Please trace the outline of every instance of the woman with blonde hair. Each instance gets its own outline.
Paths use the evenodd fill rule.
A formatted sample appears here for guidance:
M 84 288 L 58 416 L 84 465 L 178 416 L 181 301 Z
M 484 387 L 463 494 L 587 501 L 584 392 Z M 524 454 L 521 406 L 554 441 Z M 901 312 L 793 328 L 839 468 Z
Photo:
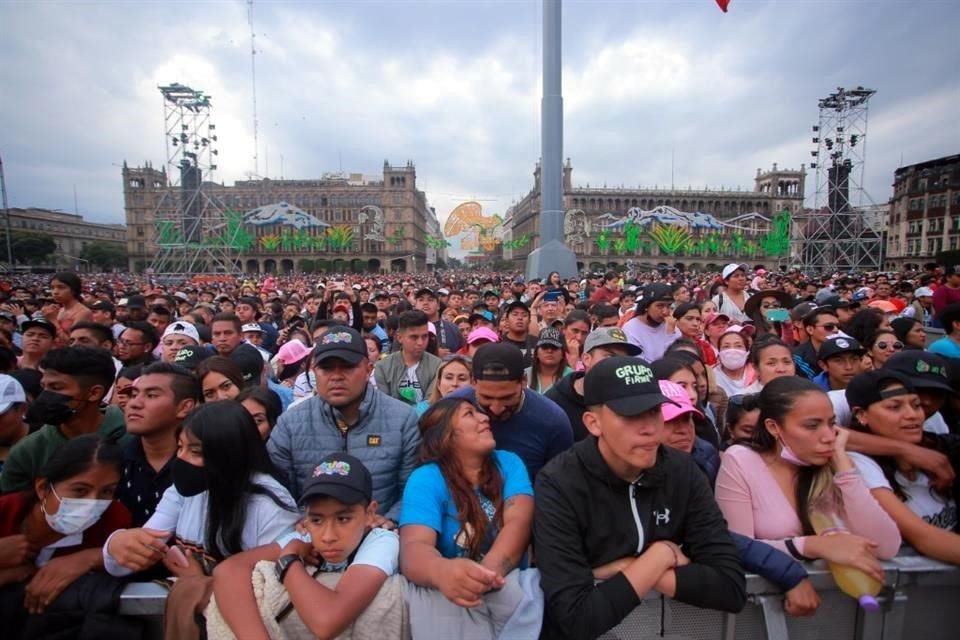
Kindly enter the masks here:
M 438 370 L 434 381 L 430 386 L 424 400 L 417 404 L 415 408 L 419 415 L 423 415 L 429 407 L 459 388 L 473 384 L 472 361 L 468 356 L 453 354 L 444 359 Z

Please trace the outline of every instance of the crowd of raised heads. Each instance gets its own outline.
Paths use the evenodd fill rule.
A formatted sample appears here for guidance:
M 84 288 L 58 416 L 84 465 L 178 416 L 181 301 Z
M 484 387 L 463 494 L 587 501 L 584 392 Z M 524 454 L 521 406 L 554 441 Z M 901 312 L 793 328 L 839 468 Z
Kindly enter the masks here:
M 461 271 L 380 275 L 201 277 L 175 282 L 122 274 L 21 276 L 0 283 L 0 601 L 5 638 L 138 638 L 144 620 L 119 613 L 120 596 L 132 581 L 166 584 L 165 633 L 170 638 L 372 637 L 385 638 L 596 638 L 622 623 L 650 592 L 697 607 L 736 613 L 746 604 L 746 574 L 760 574 L 782 590 L 786 613 L 816 617 L 821 597 L 809 579 L 810 562 L 826 560 L 842 588 L 869 610 L 885 576 L 882 562 L 907 551 L 960 565 L 960 446 L 960 267 L 905 274 L 811 274 L 730 263 L 719 273 L 596 273 L 528 280 L 512 274 Z

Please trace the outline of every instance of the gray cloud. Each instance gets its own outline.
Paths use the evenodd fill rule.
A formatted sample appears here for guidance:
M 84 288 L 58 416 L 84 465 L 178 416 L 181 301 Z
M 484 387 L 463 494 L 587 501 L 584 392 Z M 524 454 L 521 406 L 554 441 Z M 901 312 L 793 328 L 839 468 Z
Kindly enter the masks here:
M 871 105 L 866 187 L 874 202 L 887 201 L 896 166 L 958 152 L 960 133 L 955 121 L 960 79 L 954 69 L 960 50 L 956 35 L 960 6 L 951 2 L 734 2 L 728 15 L 706 0 L 694 2 L 566 2 L 565 7 L 565 155 L 573 157 L 575 183 L 668 185 L 674 155 L 676 186 L 751 187 L 756 167 L 809 164 L 816 100 L 840 85 L 865 85 L 879 90 Z M 279 177 L 282 154 L 285 177 L 312 177 L 332 169 L 377 174 L 384 160 L 417 162 L 419 182 L 442 218 L 459 202 L 475 196 L 490 213 L 500 213 L 530 189 L 539 147 L 540 3 L 539 2 L 421 2 L 255 3 L 261 172 Z M 163 162 L 162 110 L 157 84 L 178 81 L 211 93 L 221 142 L 221 179 L 232 182 L 254 169 L 246 3 L 17 3 L 0 4 L 0 23 L 11 26 L 0 43 L 1 141 L 12 205 L 73 209 L 73 184 L 77 186 L 81 213 L 100 221 L 123 221 L 119 163 Z

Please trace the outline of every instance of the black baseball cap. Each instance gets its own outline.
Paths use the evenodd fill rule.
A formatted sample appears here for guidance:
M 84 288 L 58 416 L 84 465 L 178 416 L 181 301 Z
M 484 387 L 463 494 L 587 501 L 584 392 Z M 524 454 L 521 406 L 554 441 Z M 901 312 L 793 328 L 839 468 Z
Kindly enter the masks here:
M 20 328 L 21 334 L 31 328 L 41 328 L 50 333 L 51 337 L 56 338 L 56 328 L 50 321 L 42 317 L 30 319 L 21 323 Z
M 260 350 L 251 344 L 243 343 L 231 352 L 229 357 L 241 370 L 244 382 L 248 384 L 254 381 L 258 381 L 263 370 L 265 362 Z
M 552 327 L 547 327 L 540 331 L 535 347 L 546 346 L 552 346 L 562 350 L 563 346 L 563 334 L 559 329 Z
M 127 305 L 128 309 L 145 309 L 146 307 L 145 300 L 144 296 L 140 295 L 131 295 L 127 300 Z
M 315 363 L 320 363 L 331 358 L 339 358 L 353 365 L 368 357 L 366 344 L 361 335 L 352 328 L 344 326 L 338 326 L 332 328 L 320 338 L 313 351 L 313 358 Z
M 909 393 L 915 393 L 915 388 L 909 377 L 895 370 L 882 368 L 875 370 L 867 371 L 859 374 L 850 381 L 844 391 L 847 402 L 850 408 L 866 408 L 876 403 L 888 398 Z M 902 389 L 883 389 L 888 386 L 893 382 L 902 385 Z
M 672 401 L 661 392 L 659 384 L 648 363 L 640 358 L 628 356 L 615 356 L 603 360 L 588 371 L 584 379 L 584 400 L 586 406 L 605 405 L 620 416 L 629 417 L 638 415 Z
M 529 314 L 530 310 L 529 306 L 521 300 L 515 299 L 505 306 L 504 311 L 505 314 L 509 314 L 512 310 L 517 309 L 522 309 Z
M 834 294 L 823 299 L 818 306 L 831 307 L 834 309 L 856 309 L 861 307 L 861 303 L 857 301 L 850 301 L 842 299 L 839 295 Z
M 114 312 L 115 308 L 114 304 L 108 301 L 100 300 L 90 305 L 89 309 L 96 311 L 103 311 Z
M 211 353 L 203 347 L 195 345 L 189 345 L 181 348 L 174 357 L 174 364 L 180 365 L 192 370 L 196 368 L 199 363 L 211 357 Z
M 322 459 L 306 480 L 298 504 L 302 506 L 311 499 L 323 496 L 328 496 L 348 505 L 371 502 L 373 496 L 372 477 L 366 466 L 357 458 L 346 453 L 333 453 Z
M 642 313 L 651 303 L 659 301 L 664 301 L 673 302 L 673 290 L 670 285 L 663 283 L 652 283 L 644 287 L 642 291 L 642 297 L 637 301 L 635 311 L 637 313 Z
M 472 361 L 473 375 L 476 380 L 505 381 L 518 381 L 524 379 L 524 367 L 523 354 L 518 347 L 509 342 L 483 344 L 477 350 Z
M 415 299 L 418 299 L 424 296 L 429 296 L 437 299 L 437 294 L 432 289 L 427 287 L 419 288 L 415 293 Z
M 825 361 L 831 357 L 845 353 L 852 353 L 863 354 L 865 351 L 861 344 L 854 338 L 846 336 L 832 336 L 824 341 L 817 353 L 818 360 Z
M 896 371 L 910 378 L 914 387 L 919 390 L 924 389 L 933 389 L 953 393 L 957 392 L 950 384 L 947 360 L 938 354 L 919 350 L 908 349 L 892 355 L 882 368 Z

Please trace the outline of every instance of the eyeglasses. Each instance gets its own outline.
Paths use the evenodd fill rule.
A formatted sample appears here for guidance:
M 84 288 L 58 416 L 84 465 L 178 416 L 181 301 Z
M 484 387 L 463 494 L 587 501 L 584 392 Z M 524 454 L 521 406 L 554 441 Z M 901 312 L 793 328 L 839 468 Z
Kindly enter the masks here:
M 443 363 L 447 363 L 455 361 L 464 363 L 469 366 L 472 364 L 472 359 L 468 356 L 460 354 L 449 354 L 442 359 Z
M 903 350 L 904 344 L 899 341 L 895 341 L 891 343 L 884 341 L 879 341 L 875 344 L 879 349 L 884 350 L 891 348 L 896 351 Z

